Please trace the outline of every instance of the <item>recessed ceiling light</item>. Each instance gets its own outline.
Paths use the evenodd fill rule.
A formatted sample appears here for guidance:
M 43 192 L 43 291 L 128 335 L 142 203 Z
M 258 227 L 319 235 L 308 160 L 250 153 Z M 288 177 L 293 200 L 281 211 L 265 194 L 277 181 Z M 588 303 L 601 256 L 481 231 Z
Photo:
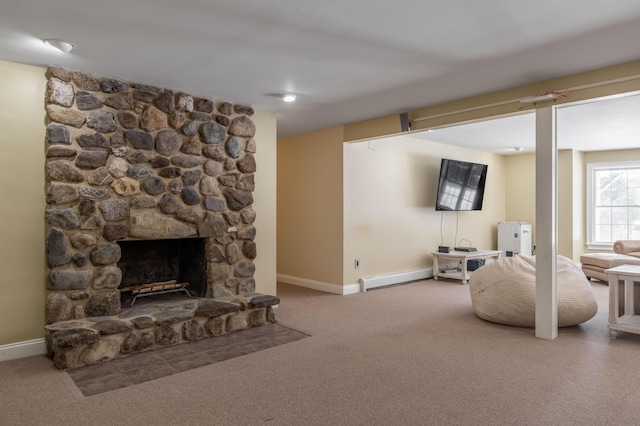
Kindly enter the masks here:
M 294 94 L 284 94 L 282 98 L 284 102 L 294 102 L 296 99 L 296 95 Z
M 44 39 L 43 42 L 47 45 L 53 48 L 64 53 L 69 53 L 73 49 L 73 45 L 70 43 L 66 41 L 58 39 Z

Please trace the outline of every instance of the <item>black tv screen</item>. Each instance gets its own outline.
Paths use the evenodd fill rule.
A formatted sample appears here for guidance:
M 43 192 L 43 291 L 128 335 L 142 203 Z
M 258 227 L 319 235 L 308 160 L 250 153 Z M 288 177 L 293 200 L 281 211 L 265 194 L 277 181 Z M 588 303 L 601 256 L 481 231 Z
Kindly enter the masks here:
M 447 159 L 442 159 L 441 164 L 438 186 L 436 206 L 436 210 L 441 211 L 470 211 L 482 209 L 487 170 L 488 166 L 484 164 L 473 163 Z

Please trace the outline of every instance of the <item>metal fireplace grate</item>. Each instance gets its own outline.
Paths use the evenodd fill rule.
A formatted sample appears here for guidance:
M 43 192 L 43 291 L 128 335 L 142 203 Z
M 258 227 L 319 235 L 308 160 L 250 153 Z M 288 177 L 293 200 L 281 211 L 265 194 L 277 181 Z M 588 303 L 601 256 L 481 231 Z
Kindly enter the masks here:
M 138 297 L 151 296 L 176 292 L 185 292 L 190 297 L 192 296 L 186 288 L 189 284 L 188 282 L 178 283 L 177 280 L 169 280 L 169 281 L 149 283 L 135 286 L 131 286 L 119 289 L 122 292 L 130 292 L 134 296 L 130 306 L 133 306 Z

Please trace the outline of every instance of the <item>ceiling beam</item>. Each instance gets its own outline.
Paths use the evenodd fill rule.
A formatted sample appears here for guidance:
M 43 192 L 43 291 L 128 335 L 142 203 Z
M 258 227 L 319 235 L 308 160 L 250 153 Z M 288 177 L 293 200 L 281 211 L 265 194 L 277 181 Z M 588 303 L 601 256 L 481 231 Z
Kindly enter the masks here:
M 640 91 L 640 60 L 543 81 L 513 88 L 441 104 L 408 111 L 411 132 L 421 131 L 482 120 L 494 117 L 513 115 L 552 105 L 557 105 L 631 92 Z M 344 125 L 345 142 L 354 142 L 359 140 L 390 136 L 401 133 L 400 114 L 396 114 Z M 566 91 L 566 97 L 535 103 L 522 103 L 521 99 L 541 94 L 550 91 Z

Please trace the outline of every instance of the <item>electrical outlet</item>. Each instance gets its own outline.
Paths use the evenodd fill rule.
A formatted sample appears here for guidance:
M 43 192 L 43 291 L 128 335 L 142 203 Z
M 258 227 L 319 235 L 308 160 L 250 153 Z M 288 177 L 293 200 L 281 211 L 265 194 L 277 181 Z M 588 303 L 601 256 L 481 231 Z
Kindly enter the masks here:
M 354 262 L 354 267 L 355 269 L 359 269 L 360 265 L 360 261 L 359 259 L 355 259 Z

